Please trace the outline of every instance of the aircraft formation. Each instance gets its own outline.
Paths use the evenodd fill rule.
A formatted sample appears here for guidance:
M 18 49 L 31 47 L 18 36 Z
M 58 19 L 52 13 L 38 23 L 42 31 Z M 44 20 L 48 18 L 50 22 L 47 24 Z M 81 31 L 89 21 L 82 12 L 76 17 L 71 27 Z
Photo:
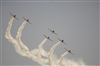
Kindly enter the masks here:
M 27 19 L 23 17 L 22 17 L 25 21 L 29 23 L 33 25 L 31 22 L 29 22 L 29 19 Z M 17 15 L 12 15 L 14 14 L 10 13 L 12 16 L 18 20 L 20 20 L 15 16 Z
M 55 31 L 48 28 L 48 30 L 52 32 L 53 34 L 57 35 L 59 34 L 55 33 Z M 58 40 L 67 45 L 68 44 L 63 41 L 65 40 L 62 40 L 57 37 Z M 75 55 L 70 51 L 72 50 L 66 50 L 68 49 L 64 48 L 66 51 L 73 55 Z M 54 41 L 50 39 L 51 38 L 43 34 L 45 37 L 51 41 Z
M 27 19 L 23 17 L 22 17 L 25 21 L 33 25 L 34 24 L 30 22 L 29 19 Z M 58 36 L 58 35 L 55 31 L 48 28 L 49 31 Z M 53 42 L 54 41 L 50 39 L 50 37 L 43 34 L 43 36 L 47 38 L 48 39 Z M 75 55 L 70 51 L 72 50 L 66 50 L 68 49 L 64 48 L 67 52 L 73 55 Z M 15 16 L 17 15 L 13 15 L 13 14 L 9 12 L 11 16 L 13 16 L 15 19 L 20 20 Z M 58 40 L 67 45 L 68 44 L 63 41 L 65 40 L 62 40 L 57 37 Z

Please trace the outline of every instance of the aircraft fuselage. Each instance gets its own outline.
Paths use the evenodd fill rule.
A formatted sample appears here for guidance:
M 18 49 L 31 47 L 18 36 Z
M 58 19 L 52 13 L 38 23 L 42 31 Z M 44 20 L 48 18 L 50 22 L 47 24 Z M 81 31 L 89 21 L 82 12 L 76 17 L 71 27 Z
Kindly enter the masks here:
M 13 15 L 13 17 L 16 17 L 16 15 Z

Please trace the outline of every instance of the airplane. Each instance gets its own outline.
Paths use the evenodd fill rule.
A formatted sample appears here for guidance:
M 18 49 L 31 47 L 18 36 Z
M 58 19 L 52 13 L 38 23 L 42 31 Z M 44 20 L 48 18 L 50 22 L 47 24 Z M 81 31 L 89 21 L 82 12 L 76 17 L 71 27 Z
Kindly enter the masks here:
M 72 50 L 68 50 L 65 48 L 63 48 L 71 54 L 74 55 L 71 51 Z
M 13 14 L 9 12 L 10 14 L 11 15 L 18 20 L 20 20 L 15 16 L 17 15 L 13 15 Z
M 57 35 L 59 34 L 55 33 L 55 31 L 48 28 L 48 30 L 49 30 L 53 33 Z
M 43 34 L 46 38 L 50 40 L 50 41 L 54 41 L 52 40 L 51 40 L 49 36 L 48 38 L 47 36 Z
M 63 41 L 65 40 L 62 40 L 57 37 L 57 39 L 61 41 L 63 43 L 67 45 L 68 44 Z
M 22 18 L 29 23 L 33 25 L 31 22 L 29 22 L 29 19 L 25 19 L 23 16 Z

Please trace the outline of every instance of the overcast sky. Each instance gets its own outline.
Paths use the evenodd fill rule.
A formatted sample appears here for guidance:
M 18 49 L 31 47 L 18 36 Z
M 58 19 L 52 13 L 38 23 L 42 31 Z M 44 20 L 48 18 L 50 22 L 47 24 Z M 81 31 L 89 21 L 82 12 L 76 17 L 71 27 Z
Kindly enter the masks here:
M 57 39 L 56 37 L 58 37 L 65 40 L 65 41 L 68 45 L 67 46 L 62 43 L 56 48 L 54 54 L 56 54 L 59 59 L 61 57 L 59 56 L 65 52 L 64 47 L 65 47 L 68 49 L 72 50 L 72 52 L 76 55 L 74 56 L 70 54 L 67 55 L 66 58 L 71 59 L 76 59 L 82 58 L 84 62 L 88 65 L 99 65 L 99 4 L 98 0 L 88 0 L 88 2 L 84 1 L 80 0 L 82 1 L 77 0 L 76 2 L 71 0 L 71 2 L 60 2 L 46 1 L 42 2 L 38 1 L 39 2 L 30 1 L 32 2 L 20 1 L 15 2 L 12 0 L 3 0 L 2 3 L 2 64 L 5 65 L 40 65 L 28 58 L 20 56 L 20 55 L 16 53 L 15 49 L 11 43 L 5 38 L 5 34 L 8 23 L 12 16 L 8 13 L 11 12 L 12 14 L 16 14 L 20 21 L 19 21 L 15 19 L 12 27 L 11 32 L 12 36 L 15 38 L 18 29 L 23 22 L 24 20 L 21 18 L 24 17 L 30 19 L 30 22 L 34 23 L 31 25 L 27 23 L 24 29 L 22 34 L 22 38 L 21 38 L 24 44 L 31 50 L 32 50 L 38 47 L 38 45 L 46 38 L 42 35 L 44 34 L 51 37 L 51 39 L 55 42 L 48 41 L 45 43 L 44 48 L 47 51 L 49 51 L 52 46 L 59 41 Z M 56 31 L 59 35 L 60 36 L 57 36 L 51 33 L 47 28 L 49 28 Z M 93 1 L 95 2 L 92 2 Z

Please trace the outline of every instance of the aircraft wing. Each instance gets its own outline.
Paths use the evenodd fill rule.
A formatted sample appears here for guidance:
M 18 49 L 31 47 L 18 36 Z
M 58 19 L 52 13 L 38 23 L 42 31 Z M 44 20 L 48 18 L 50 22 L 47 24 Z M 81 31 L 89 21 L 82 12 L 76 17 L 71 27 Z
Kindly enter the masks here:
M 47 39 L 48 37 L 47 36 L 43 34 Z
M 67 51 L 69 51 L 65 48 L 63 48 Z
M 73 55 L 75 55 L 71 52 L 69 52 Z
M 54 32 L 54 34 L 58 35 L 58 34 Z
M 20 20 L 16 17 L 14 17 L 18 20 Z
M 9 12 L 11 16 L 12 14 L 12 16 L 14 15 Z
M 52 33 L 52 30 L 48 28 L 48 31 L 49 29 Z
M 53 42 L 53 40 L 49 39 L 49 40 Z
M 28 23 L 32 24 L 32 25 L 34 24 L 28 21 Z
M 67 45 L 67 43 L 63 42 L 63 43 Z
M 14 17 L 14 15 L 13 14 L 9 12 L 11 15 L 18 20 L 20 20 L 16 17 Z
M 25 20 L 27 20 L 23 17 L 21 17 Z
M 68 50 L 65 48 L 63 48 L 71 54 L 74 55 L 71 51 L 70 53 L 69 50 Z
M 61 41 L 62 40 L 57 37 L 57 39 Z
M 29 23 L 33 25 L 31 22 L 27 21 L 27 19 L 26 19 L 23 17 L 21 17 Z

